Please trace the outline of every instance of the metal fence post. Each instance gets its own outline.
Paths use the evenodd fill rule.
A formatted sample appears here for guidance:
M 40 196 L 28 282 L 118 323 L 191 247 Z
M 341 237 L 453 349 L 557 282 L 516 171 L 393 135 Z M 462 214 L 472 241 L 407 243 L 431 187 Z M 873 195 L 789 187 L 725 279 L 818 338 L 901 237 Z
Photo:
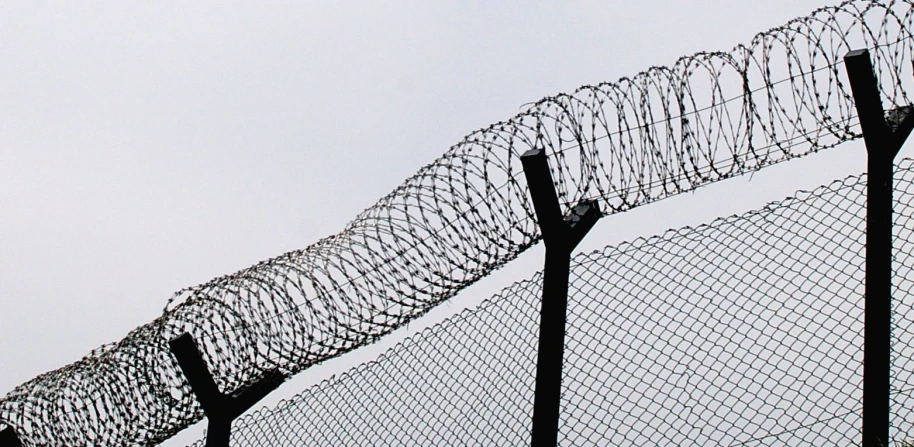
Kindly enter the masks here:
M 0 431 L 0 447 L 22 447 L 22 443 L 15 432 L 10 426 Z
M 521 160 L 546 250 L 544 268 L 534 403 L 531 437 L 531 445 L 535 447 L 555 446 L 557 442 L 560 407 L 562 371 L 571 252 L 602 215 L 596 202 L 586 201 L 575 206 L 567 217 L 562 214 L 544 150 L 535 149 L 522 154 Z
M 856 50 L 848 53 L 844 58 L 846 68 L 867 151 L 867 201 L 866 234 L 863 391 L 862 447 L 885 447 L 889 445 L 890 407 L 892 288 L 892 267 L 893 161 L 914 126 L 914 115 L 910 106 L 893 110 L 886 114 L 882 105 L 878 81 L 875 76 L 868 50 Z
M 209 422 L 205 447 L 228 447 L 230 438 L 232 421 L 238 417 L 276 388 L 286 379 L 278 370 L 271 370 L 255 384 L 230 396 L 220 392 L 194 340 L 187 332 L 169 342 L 170 348 L 191 387 Z

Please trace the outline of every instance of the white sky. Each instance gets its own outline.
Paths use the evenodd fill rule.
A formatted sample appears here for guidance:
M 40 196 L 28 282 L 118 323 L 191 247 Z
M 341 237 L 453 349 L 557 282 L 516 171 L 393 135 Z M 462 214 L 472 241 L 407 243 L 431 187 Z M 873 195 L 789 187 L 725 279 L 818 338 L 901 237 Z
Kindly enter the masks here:
M 824 0 L 710 1 L 400 2 L 391 6 L 377 2 L 254 2 L 233 4 L 160 2 L 137 4 L 116 3 L 0 2 L 0 354 L 0 395 L 42 372 L 61 367 L 159 316 L 171 293 L 311 243 L 342 228 L 346 222 L 470 132 L 518 113 L 520 105 L 582 85 L 614 80 L 700 50 L 726 50 L 760 32 L 826 4 Z M 853 144 L 727 182 L 604 220 L 586 240 L 583 250 L 759 207 L 765 203 L 864 169 L 865 152 L 860 144 Z M 405 335 L 476 302 L 540 268 L 541 252 L 534 249 L 508 267 L 470 289 L 425 319 L 372 347 L 331 362 L 288 383 L 267 399 L 270 404 L 337 370 L 367 360 Z M 200 431 L 196 429 L 175 440 L 192 440 Z

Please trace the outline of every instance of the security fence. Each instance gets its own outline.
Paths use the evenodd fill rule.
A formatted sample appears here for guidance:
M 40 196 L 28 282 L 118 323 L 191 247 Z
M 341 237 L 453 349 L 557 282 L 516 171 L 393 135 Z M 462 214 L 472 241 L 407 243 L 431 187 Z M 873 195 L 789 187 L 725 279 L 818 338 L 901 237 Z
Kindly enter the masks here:
M 848 178 L 755 211 L 577 256 L 573 260 L 559 438 L 561 445 L 651 445 L 792 446 L 859 445 L 861 410 L 866 175 Z M 540 274 L 510 287 L 481 305 L 416 334 L 375 360 L 318 384 L 279 406 L 245 415 L 235 423 L 232 446 L 385 445 L 529 445 L 541 281 Z M 914 438 L 914 222 L 914 160 L 903 160 L 896 169 L 893 294 L 892 434 L 895 443 Z
M 217 388 L 228 395 L 255 387 L 265 377 L 285 377 L 367 344 L 418 317 L 511 260 L 541 240 L 519 156 L 532 148 L 546 152 L 558 198 L 565 209 L 590 199 L 606 214 L 614 214 L 708 184 L 833 147 L 861 136 L 841 57 L 852 49 L 870 49 L 882 99 L 890 109 L 911 103 L 909 92 L 914 73 L 914 1 L 854 0 L 819 10 L 761 34 L 728 52 L 699 53 L 615 82 L 589 86 L 537 101 L 512 118 L 472 133 L 361 214 L 337 234 L 243 270 L 176 293 L 159 318 L 94 351 L 81 360 L 28 381 L 0 399 L 0 428 L 12 429 L 25 446 L 119 445 L 156 445 L 204 417 L 203 409 L 169 347 L 168 341 L 186 333 L 194 340 Z

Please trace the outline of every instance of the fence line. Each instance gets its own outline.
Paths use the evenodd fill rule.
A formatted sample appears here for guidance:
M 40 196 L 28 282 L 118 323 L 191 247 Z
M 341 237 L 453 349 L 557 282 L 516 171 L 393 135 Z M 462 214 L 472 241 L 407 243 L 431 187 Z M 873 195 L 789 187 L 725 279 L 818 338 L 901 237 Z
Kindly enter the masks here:
M 537 243 L 540 239 L 520 168 L 519 155 L 530 148 L 545 149 L 561 203 L 567 204 L 596 198 L 605 213 L 619 212 L 717 181 L 824 149 L 860 137 L 853 126 L 853 104 L 839 68 L 842 55 L 853 48 L 871 48 L 885 101 L 895 106 L 907 104 L 914 49 L 911 0 L 884 3 L 858 0 L 827 8 L 756 36 L 752 41 L 729 52 L 700 53 L 613 83 L 582 87 L 570 94 L 544 98 L 509 120 L 472 133 L 351 222 L 338 234 L 243 270 L 179 292 L 170 300 L 162 317 L 129 333 L 122 341 L 101 347 L 78 362 L 34 378 L 0 399 L 0 424 L 14 427 L 26 445 L 154 445 L 202 418 L 202 412 L 166 345 L 167 341 L 187 331 L 195 338 L 219 388 L 228 394 L 247 387 L 275 368 L 288 375 L 371 342 L 429 310 Z
M 847 178 L 754 211 L 576 256 L 572 267 L 560 434 L 560 445 L 655 445 L 790 446 L 855 445 L 860 439 L 865 238 L 866 174 Z M 236 421 L 232 439 L 234 446 L 365 445 L 529 445 L 542 272 L 519 282 L 478 306 L 422 331 L 382 354 L 379 358 L 324 381 L 273 408 L 254 412 Z M 895 204 L 896 209 L 892 389 L 892 442 L 914 439 L 914 249 L 914 160 L 906 159 L 897 166 Z

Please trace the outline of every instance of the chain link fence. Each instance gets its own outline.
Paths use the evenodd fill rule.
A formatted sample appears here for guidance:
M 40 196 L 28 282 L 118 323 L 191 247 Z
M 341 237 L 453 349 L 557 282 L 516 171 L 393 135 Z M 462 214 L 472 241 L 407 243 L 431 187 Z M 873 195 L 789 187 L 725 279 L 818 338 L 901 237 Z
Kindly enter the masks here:
M 157 319 L 59 369 L 39 375 L 0 398 L 0 428 L 14 429 L 24 445 L 156 445 L 204 417 L 166 342 L 186 332 L 195 339 L 219 389 L 228 395 L 247 388 L 274 369 L 290 376 L 323 361 L 371 343 L 449 299 L 540 241 L 518 155 L 532 148 L 547 152 L 558 197 L 564 206 L 594 199 L 606 214 L 618 213 L 715 182 L 830 148 L 861 137 L 841 58 L 852 49 L 867 48 L 871 51 L 883 101 L 890 107 L 907 105 L 914 64 L 914 1 L 850 0 L 786 23 L 726 52 L 701 52 L 614 82 L 586 86 L 534 102 L 513 117 L 471 133 L 358 216 L 339 233 L 242 270 L 177 292 Z M 859 286 L 859 269 L 842 269 L 843 258 L 816 252 L 827 261 L 790 264 L 764 260 L 781 252 L 765 243 L 805 247 L 807 237 L 826 247 L 830 232 L 804 234 L 802 227 L 819 221 L 797 214 L 793 226 L 759 240 L 755 256 L 737 263 L 712 256 L 720 265 L 702 261 L 702 250 L 749 250 L 741 239 L 717 238 L 681 249 L 685 235 L 635 243 L 622 251 L 593 256 L 618 257 L 609 268 L 586 273 L 599 260 L 579 257 L 575 287 L 579 294 L 569 322 L 577 332 L 597 312 L 623 311 L 620 302 L 644 312 L 647 291 L 673 301 L 656 325 L 629 327 L 632 349 L 619 364 L 647 351 L 667 359 L 645 358 L 629 366 L 569 371 L 564 442 L 575 443 L 614 433 L 642 433 L 630 442 L 676 438 L 689 424 L 658 431 L 642 428 L 643 418 L 620 414 L 667 414 L 644 397 L 655 385 L 651 381 L 632 389 L 609 390 L 596 387 L 606 377 L 650 377 L 668 367 L 682 377 L 672 382 L 683 388 L 706 387 L 721 397 L 734 386 L 764 386 L 767 382 L 744 384 L 730 365 L 716 365 L 706 373 L 700 364 L 674 364 L 677 354 L 647 350 L 654 337 L 681 351 L 708 350 L 715 359 L 737 352 L 745 323 L 731 337 L 679 339 L 659 333 L 660 322 L 678 328 L 686 316 L 672 313 L 721 294 L 735 300 L 745 293 L 758 300 L 778 291 L 778 300 L 810 302 L 811 297 L 790 290 L 801 278 L 817 277 L 813 265 L 850 275 L 845 281 L 826 277 L 819 282 Z M 489 384 L 490 374 L 451 379 L 486 384 L 484 393 L 463 398 L 504 402 L 498 413 L 478 415 L 486 407 L 439 389 L 435 410 L 424 400 L 412 403 L 416 410 L 439 412 L 441 417 L 406 436 L 385 434 L 419 423 L 416 418 L 382 424 L 378 436 L 410 443 L 457 443 L 456 439 L 485 439 L 514 444 L 526 430 L 527 389 L 532 386 L 532 350 L 509 343 L 534 343 L 532 311 L 506 309 L 485 318 L 486 309 L 464 317 L 471 330 L 486 334 L 499 327 L 499 345 L 481 339 L 472 345 L 455 368 L 415 373 L 413 389 L 438 381 L 437 376 L 501 365 L 493 373 L 511 378 L 505 389 Z M 574 335 L 568 358 L 612 359 L 599 347 L 637 319 L 622 318 L 585 336 Z M 707 418 L 724 406 L 755 408 L 767 416 L 779 412 L 767 402 L 686 400 L 676 417 Z M 742 415 L 747 432 L 767 433 L 779 429 L 745 408 L 726 413 Z M 325 429 L 354 431 L 346 442 L 357 444 L 361 415 L 352 415 L 355 402 L 340 405 L 355 425 L 340 424 L 337 417 Z M 686 438 L 725 443 L 738 439 L 731 429 L 709 428 Z M 782 383 L 804 371 L 802 355 L 788 368 L 770 372 Z M 540 296 L 533 282 L 507 293 L 517 303 Z M 786 356 L 810 354 L 791 343 L 764 347 Z M 786 340 L 810 338 L 802 332 L 779 333 L 788 323 L 763 327 Z M 846 320 L 828 321 L 841 335 L 860 332 Z M 742 309 L 732 303 L 726 309 L 700 315 L 711 320 Z M 371 386 L 396 387 L 400 376 L 390 373 Z M 801 377 L 822 382 L 845 379 L 814 372 Z M 630 400 L 597 405 L 599 395 L 624 396 Z M 832 298 L 836 316 L 855 310 Z M 856 246 L 841 238 L 835 254 Z M 813 413 L 793 412 L 797 424 Z M 351 373 L 356 374 L 383 374 L 370 368 Z M 587 420 L 586 429 L 570 430 L 581 420 Z M 625 278 L 612 276 L 629 268 L 627 288 Z M 712 418 L 707 427 L 730 424 Z M 851 412 L 849 403 L 828 404 Z M 845 300 L 858 296 L 841 288 Z M 679 282 L 661 282 L 660 273 Z M 625 260 L 628 253 L 641 253 L 637 259 Z M 859 364 L 841 357 L 834 363 Z M 765 312 L 782 312 L 773 303 Z M 458 330 L 453 322 L 439 330 Z M 595 302 L 579 301 L 583 292 Z M 832 408 L 816 400 L 816 408 Z
M 650 445 L 797 446 L 854 445 L 860 440 L 861 410 L 866 175 L 838 181 L 756 211 L 577 256 L 572 267 L 560 430 L 560 445 Z M 530 441 L 541 274 L 510 287 L 473 310 L 465 311 L 404 341 L 377 359 L 321 383 L 272 409 L 252 413 L 234 423 L 233 446 L 384 445 L 527 445 Z M 909 292 L 914 284 L 914 161 L 900 162 L 896 174 L 892 404 L 892 436 L 897 443 L 914 437 L 914 297 Z

